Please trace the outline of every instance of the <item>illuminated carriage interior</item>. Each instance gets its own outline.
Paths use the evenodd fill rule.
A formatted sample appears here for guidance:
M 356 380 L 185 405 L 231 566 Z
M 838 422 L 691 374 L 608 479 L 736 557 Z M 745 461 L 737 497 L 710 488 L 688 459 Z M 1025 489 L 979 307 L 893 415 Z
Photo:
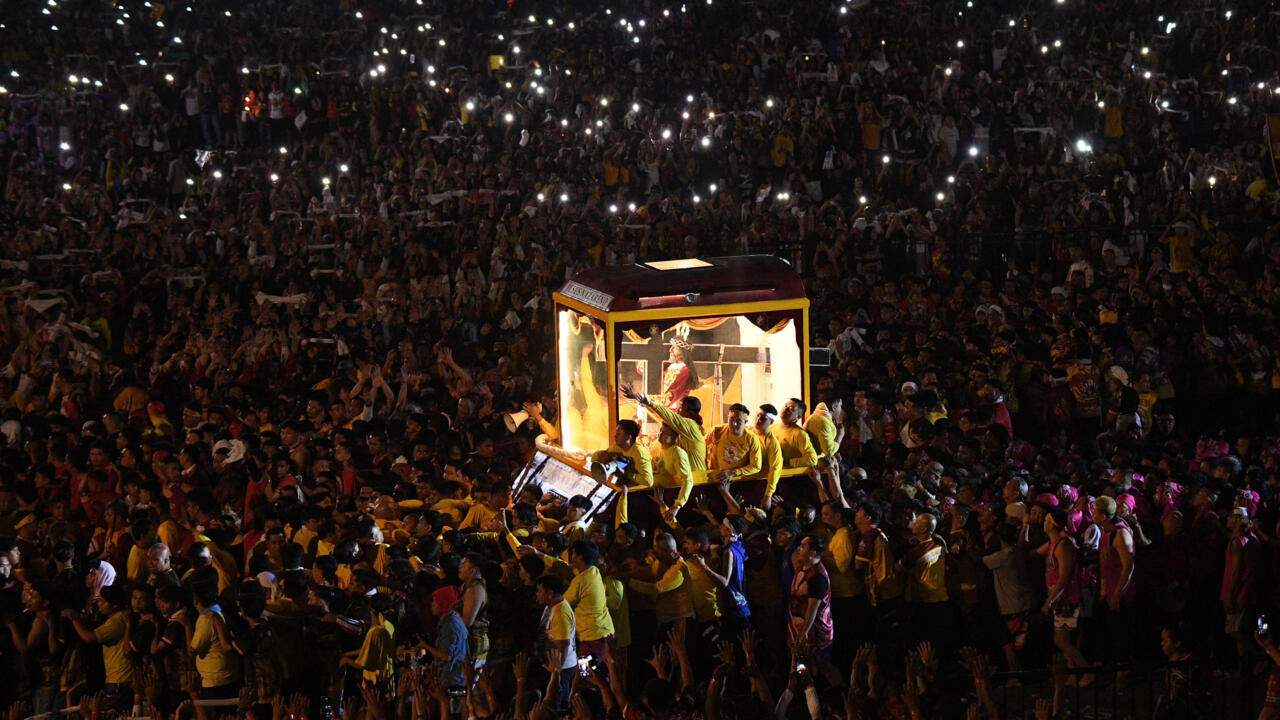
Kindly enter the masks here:
M 625 398 L 619 390 L 627 385 L 674 409 L 687 394 L 700 399 L 705 431 L 722 422 L 728 407 L 739 402 L 753 409 L 766 402 L 780 406 L 791 396 L 807 399 L 808 305 L 800 279 L 786 262 L 770 255 L 683 260 L 594 269 L 580 274 L 556 292 L 559 406 L 561 445 L 570 452 L 590 452 L 608 447 L 617 420 L 635 418 L 642 427 L 642 443 L 655 440 L 660 426 L 656 418 Z

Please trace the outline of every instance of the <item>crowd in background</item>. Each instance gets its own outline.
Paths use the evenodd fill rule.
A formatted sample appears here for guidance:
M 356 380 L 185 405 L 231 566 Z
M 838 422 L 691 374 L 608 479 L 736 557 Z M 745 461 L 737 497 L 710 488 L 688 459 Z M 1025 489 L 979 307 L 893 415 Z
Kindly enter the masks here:
M 257 2 L 11 1 L 0 18 L 0 616 L 0 701 L 15 719 L 79 704 L 82 717 L 435 718 L 999 717 L 1001 672 L 1054 669 L 1054 696 L 1020 706 L 1042 718 L 1067 714 L 1067 686 L 1124 685 L 1134 664 L 1174 661 L 1153 713 L 1160 718 L 1210 717 L 1212 677 L 1267 677 L 1280 564 L 1277 177 L 1265 119 L 1280 104 L 1279 15 L 1269 2 L 735 2 Z M 672 414 L 670 436 L 651 453 L 717 469 L 716 444 L 737 433 L 809 470 L 761 494 L 758 480 L 712 483 L 677 513 L 583 516 L 583 501 L 510 486 L 532 452 L 537 419 L 509 433 L 501 415 L 526 405 L 556 423 L 551 293 L 582 268 L 643 260 L 760 253 L 784 255 L 806 279 L 817 346 L 831 347 L 832 366 L 814 369 L 810 407 L 781 397 L 708 440 Z M 1280 672 L 1270 674 L 1263 716 L 1280 709 Z

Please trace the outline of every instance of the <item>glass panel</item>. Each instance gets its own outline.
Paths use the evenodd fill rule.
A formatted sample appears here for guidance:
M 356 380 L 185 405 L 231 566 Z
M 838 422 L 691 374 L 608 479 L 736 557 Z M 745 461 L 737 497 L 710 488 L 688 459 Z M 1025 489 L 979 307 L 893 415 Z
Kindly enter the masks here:
M 558 312 L 558 360 L 561 446 L 567 449 L 588 452 L 608 448 L 611 435 L 607 402 L 607 371 L 603 325 L 592 317 L 561 307 Z
M 701 401 L 704 429 L 708 431 L 723 422 L 728 406 L 741 402 L 753 412 L 760 404 L 771 403 L 780 408 L 790 397 L 803 397 L 802 351 L 797 338 L 794 318 L 770 317 L 770 327 L 758 327 L 745 315 L 684 320 L 665 328 L 643 324 L 623 326 L 619 366 L 619 387 L 626 385 L 648 394 L 655 401 L 676 410 L 684 396 L 692 395 Z M 637 418 L 646 437 L 655 438 L 659 427 L 653 415 L 641 412 Z M 635 417 L 637 407 L 618 394 L 619 418 Z

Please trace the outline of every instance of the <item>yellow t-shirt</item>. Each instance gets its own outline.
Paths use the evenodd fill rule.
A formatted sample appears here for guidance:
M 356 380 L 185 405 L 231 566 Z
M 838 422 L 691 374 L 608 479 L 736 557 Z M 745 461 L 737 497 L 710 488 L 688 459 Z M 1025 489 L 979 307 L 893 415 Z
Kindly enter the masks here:
M 817 461 L 817 454 L 807 432 L 800 426 L 790 427 L 783 424 L 777 424 L 770 428 L 770 432 L 777 439 L 784 465 L 789 468 L 815 466 Z
M 757 478 L 766 478 L 766 487 L 764 497 L 771 497 L 775 492 L 780 478 L 780 474 L 783 466 L 783 460 L 779 443 L 772 433 L 760 433 L 753 427 L 751 432 L 761 444 L 762 452 L 762 470 L 750 477 Z
M 133 679 L 133 668 L 126 641 L 126 623 L 123 611 L 117 611 L 94 630 L 95 639 L 101 645 L 105 671 L 105 682 L 109 684 L 124 684 L 131 683 Z
M 628 587 L 632 590 L 654 598 L 653 607 L 655 613 L 670 618 L 686 617 L 692 613 L 692 604 L 690 592 L 685 586 L 688 574 L 688 567 L 683 559 L 679 559 L 665 569 L 658 560 L 650 556 L 648 566 L 648 575 L 653 581 L 636 578 L 629 579 Z
M 492 519 L 497 512 L 484 503 L 477 503 L 471 507 L 463 520 L 457 528 L 461 530 L 470 529 L 487 530 Z
M 690 597 L 696 618 L 701 622 L 712 622 L 721 616 L 721 612 L 718 606 L 719 594 L 719 586 L 711 576 L 697 565 L 690 563 L 688 567 L 689 589 Z
M 653 486 L 653 476 L 652 461 L 649 450 L 643 445 L 637 442 L 632 444 L 631 448 L 624 450 L 615 443 L 608 448 L 607 452 L 626 456 L 631 462 L 631 472 L 627 473 L 630 488 L 648 488 Z
M 927 603 L 945 602 L 950 598 L 946 589 L 944 553 L 940 546 L 935 545 L 928 550 L 908 569 L 906 594 L 908 601 Z
M 622 580 L 616 576 L 610 575 L 602 579 L 608 609 L 614 629 L 615 642 L 618 648 L 627 648 L 631 643 L 631 638 L 629 612 L 629 606 L 624 584 Z
M 857 544 L 851 528 L 846 526 L 836 530 L 829 539 L 828 545 L 822 561 L 829 575 L 832 598 L 856 597 L 864 592 L 861 574 L 855 569 L 854 564 Z
M 126 565 L 126 577 L 131 584 L 136 584 L 144 582 L 148 576 L 147 552 L 135 544 L 131 546 Z
M 389 622 L 384 620 L 382 625 L 371 627 L 366 634 L 356 662 L 361 666 L 363 679 L 367 682 L 377 685 L 390 681 L 394 676 L 394 626 Z
M 695 471 L 703 471 L 707 470 L 706 459 L 706 442 L 702 427 L 699 423 L 692 419 L 676 414 L 668 408 L 656 404 L 649 407 L 652 412 L 659 417 L 662 423 L 674 429 L 679 437 L 677 443 L 687 454 L 691 469 Z
M 577 633 L 580 640 L 587 641 L 605 638 L 615 633 L 615 628 L 609 612 L 606 592 L 598 567 L 590 567 L 575 576 L 564 593 L 564 599 L 572 606 L 577 625 Z
M 680 492 L 671 507 L 681 508 L 688 499 L 692 488 L 691 459 L 684 449 L 677 445 L 663 448 L 660 444 L 655 442 L 650 451 L 654 461 L 654 483 L 656 488 L 679 488 Z
M 821 457 L 829 457 L 837 455 L 839 448 L 836 442 L 838 431 L 830 416 L 824 413 L 815 413 L 810 415 L 804 426 L 807 433 L 811 434 L 811 442 L 816 442 L 816 448 Z
M 182 547 L 181 532 L 176 522 L 171 518 L 166 520 L 157 527 L 157 536 L 168 548 L 171 554 L 178 554 L 182 552 Z
M 191 645 L 195 652 L 195 665 L 201 679 L 201 687 L 205 688 L 218 687 L 236 682 L 239 678 L 239 655 L 233 651 L 224 651 L 219 643 L 210 610 L 205 611 L 196 620 Z
M 433 505 L 432 509 L 445 515 L 449 518 L 449 524 L 454 527 L 458 526 L 466 516 L 471 506 L 470 500 L 445 498 L 440 500 Z
M 563 601 L 550 608 L 550 615 L 547 625 L 547 633 L 552 641 L 568 641 L 572 646 L 575 630 L 575 616 L 568 602 Z
M 735 469 L 735 478 L 747 477 L 759 472 L 762 464 L 760 440 L 754 433 L 748 430 L 736 436 L 726 424 L 717 426 L 712 432 L 708 440 L 709 454 L 709 466 L 711 470 Z

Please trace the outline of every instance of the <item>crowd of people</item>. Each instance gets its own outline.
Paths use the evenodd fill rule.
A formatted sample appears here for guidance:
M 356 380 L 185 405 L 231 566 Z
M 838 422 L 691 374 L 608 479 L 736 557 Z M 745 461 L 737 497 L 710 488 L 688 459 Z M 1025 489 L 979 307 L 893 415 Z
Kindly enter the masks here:
M 1156 717 L 1209 718 L 1211 677 L 1264 678 L 1277 652 L 1267 618 L 1280 598 L 1280 335 L 1280 197 L 1266 116 L 1280 107 L 1279 14 L 1266 2 L 777 2 L 550 2 L 481 0 L 208 2 L 13 0 L 0 18 L 0 623 L 0 700 L 12 720 L 77 706 L 82 717 L 422 720 L 447 718 L 1000 717 L 997 684 L 1051 668 L 1056 692 L 1031 706 L 1037 718 L 1066 716 L 1068 686 L 1124 685 L 1130 668 L 1170 660 Z M 645 259 L 779 253 L 802 272 L 829 367 L 815 368 L 810 397 L 732 409 L 705 435 L 694 403 L 654 408 L 668 428 L 654 439 L 621 422 L 606 452 L 637 458 L 609 510 L 511 483 L 557 417 L 551 293 L 580 270 Z M 656 476 L 709 470 L 711 481 L 688 492 L 652 490 Z M 1263 717 L 1280 710 L 1280 673 L 1270 673 Z M 525 405 L 534 417 L 511 433 L 502 414 Z

